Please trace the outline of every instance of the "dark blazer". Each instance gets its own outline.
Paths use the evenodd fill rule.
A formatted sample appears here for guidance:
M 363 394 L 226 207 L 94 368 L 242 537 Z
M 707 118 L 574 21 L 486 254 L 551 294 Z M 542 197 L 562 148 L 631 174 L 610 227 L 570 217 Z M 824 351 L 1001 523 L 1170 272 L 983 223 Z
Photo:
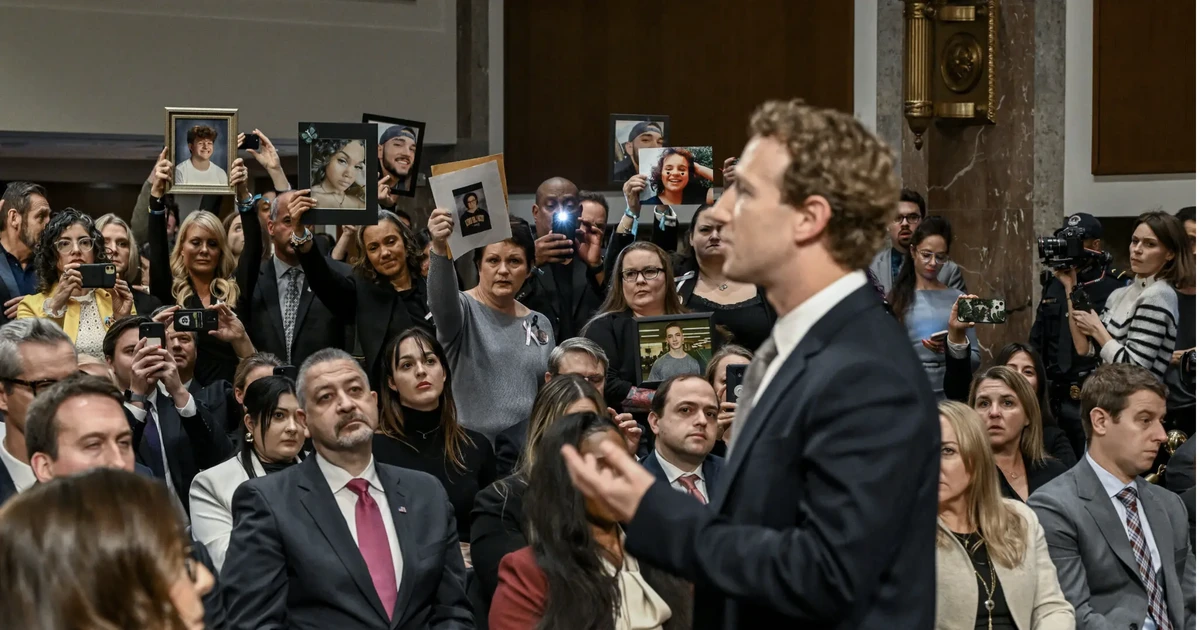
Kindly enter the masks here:
M 218 573 L 208 551 L 204 545 L 193 539 L 191 543 L 193 557 L 207 568 L 213 575 L 214 582 L 213 587 L 202 599 L 205 612 L 205 622 L 207 630 L 224 630 L 226 626 L 226 612 L 224 602 L 224 595 Z
M 10 499 L 18 494 L 16 487 L 6 467 L 0 462 L 0 507 Z M 1 444 L 0 448 L 4 448 Z M 493 587 L 494 590 L 494 582 Z
M 189 385 L 188 391 L 196 398 L 197 403 L 205 406 L 213 420 L 226 434 L 231 444 L 231 448 L 235 449 L 244 437 L 246 431 L 244 423 L 244 411 L 241 405 L 237 400 L 231 383 L 224 380 L 218 380 L 206 386 L 200 385 L 198 381 L 194 379 Z
M 1040 463 L 1035 464 L 1027 458 L 1022 456 L 1025 470 L 1029 497 L 1037 490 L 1068 470 L 1068 466 L 1056 458 L 1052 457 Z M 1012 487 L 1003 471 L 997 465 L 997 472 L 1000 482 L 1001 491 L 1004 498 L 1025 502 Z M 1060 429 L 1058 434 L 1062 435 Z
M 705 457 L 701 468 L 704 478 L 705 486 L 711 502 L 715 489 L 719 484 L 720 474 L 725 462 L 724 458 L 711 454 Z M 669 483 L 666 473 L 660 464 L 653 451 L 640 461 L 644 467 L 653 474 L 658 480 Z
M 882 310 L 873 288 L 868 284 L 853 292 L 817 321 L 788 356 L 745 420 L 708 506 L 660 482 L 650 487 L 627 529 L 626 548 L 634 557 L 695 583 L 695 628 L 731 630 L 737 628 L 933 628 L 935 620 L 935 542 L 940 434 L 934 397 L 902 326 Z
M 279 304 L 281 293 L 287 287 L 280 287 L 276 276 L 274 258 L 269 258 L 261 264 L 258 281 L 252 298 L 249 320 L 244 323 L 256 350 L 270 352 L 291 365 L 299 366 L 310 355 L 323 348 L 332 347 L 346 349 L 346 326 L 353 321 L 338 316 L 319 299 L 315 299 L 315 294 L 306 276 L 301 288 L 296 314 L 292 356 L 288 357 L 282 313 Z M 331 273 L 347 278 L 352 272 L 350 266 L 338 261 L 326 260 Z
M 132 290 L 135 312 L 139 315 L 149 316 L 157 309 L 162 306 L 162 302 L 156 297 L 148 293 L 137 290 Z
M 517 299 L 528 308 L 543 314 L 550 319 L 554 331 L 555 339 L 564 340 L 578 335 L 584 326 L 601 306 L 604 298 L 604 287 L 597 283 L 594 276 L 588 272 L 588 265 L 576 256 L 569 265 L 545 264 L 533 270 L 518 294 Z M 572 291 L 567 304 L 562 304 L 555 276 L 560 276 L 564 282 L 569 279 Z
M 1172 491 L 1181 495 L 1189 489 L 1196 486 L 1196 440 L 1193 435 L 1181 445 L 1177 449 L 1167 462 L 1167 466 L 1163 478 L 1163 486 Z
M 223 573 L 230 629 L 256 630 L 282 628 L 330 629 L 337 628 L 409 630 L 432 628 L 445 630 L 473 628 L 473 616 L 464 590 L 465 571 L 452 509 L 441 483 L 428 474 L 375 463 L 379 479 L 386 490 L 403 560 L 402 574 L 398 576 L 399 590 L 391 622 L 381 603 L 366 564 L 315 457 L 280 472 L 244 482 L 233 496 L 234 525 Z
M 525 419 L 497 434 L 495 441 L 496 473 L 498 478 L 503 478 L 513 474 L 526 446 L 529 424 L 529 420 Z
M 582 332 L 585 337 L 595 342 L 604 350 L 609 362 L 606 377 L 604 396 L 608 406 L 621 412 L 623 403 L 630 391 L 641 379 L 641 364 L 637 349 L 637 326 L 631 311 L 609 313 L 599 316 Z
M 170 398 L 160 390 L 156 398 L 155 411 L 159 419 L 160 437 L 166 452 L 167 462 L 172 484 L 185 509 L 189 509 L 187 499 L 193 479 L 202 470 L 219 464 L 231 455 L 234 448 L 227 437 L 224 427 L 218 424 L 199 397 L 195 396 L 197 413 L 189 419 L 181 417 Z M 150 445 L 144 438 L 145 422 L 138 422 L 127 408 L 126 416 L 132 427 L 136 462 L 149 466 Z
M 483 489 L 477 494 L 472 512 L 471 535 L 471 553 L 473 568 L 480 584 L 484 602 L 490 602 L 498 583 L 499 566 L 504 556 L 528 545 L 524 531 L 523 495 L 528 486 L 522 478 L 514 475 L 500 480 Z

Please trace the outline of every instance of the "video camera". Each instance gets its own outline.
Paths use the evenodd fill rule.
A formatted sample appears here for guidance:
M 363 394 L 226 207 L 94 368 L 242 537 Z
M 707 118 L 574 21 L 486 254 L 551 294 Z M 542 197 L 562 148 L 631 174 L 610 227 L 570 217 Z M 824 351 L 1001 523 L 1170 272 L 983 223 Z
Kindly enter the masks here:
M 1052 237 L 1038 237 L 1037 242 L 1040 263 L 1052 269 L 1069 269 L 1084 270 L 1099 266 L 1103 267 L 1111 264 L 1112 256 L 1109 252 L 1091 250 L 1084 247 L 1085 233 L 1083 229 L 1075 226 L 1068 226 L 1055 231 Z

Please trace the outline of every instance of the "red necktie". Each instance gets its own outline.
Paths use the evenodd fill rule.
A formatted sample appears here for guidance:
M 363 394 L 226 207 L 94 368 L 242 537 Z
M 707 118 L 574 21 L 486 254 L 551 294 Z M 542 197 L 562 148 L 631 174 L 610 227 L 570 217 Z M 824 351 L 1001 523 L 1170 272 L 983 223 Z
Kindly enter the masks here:
M 358 545 L 372 579 L 374 585 L 389 619 L 391 619 L 398 594 L 398 589 L 391 551 L 381 512 L 377 503 L 369 494 L 369 483 L 363 479 L 357 478 L 349 481 L 347 485 L 358 497 L 355 508 L 355 515 Z
M 703 504 L 707 504 L 707 501 L 695 483 L 701 479 L 697 474 L 689 474 L 679 477 L 678 481 L 686 488 L 687 493 L 699 501 Z

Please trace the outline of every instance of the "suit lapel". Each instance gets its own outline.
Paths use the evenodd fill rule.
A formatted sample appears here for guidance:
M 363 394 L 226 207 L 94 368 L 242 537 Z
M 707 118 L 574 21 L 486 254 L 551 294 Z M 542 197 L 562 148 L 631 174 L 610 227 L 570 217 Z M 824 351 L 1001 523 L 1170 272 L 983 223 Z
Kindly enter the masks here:
M 1174 570 L 1174 536 L 1169 518 L 1162 505 L 1158 502 L 1149 489 L 1149 484 L 1140 476 L 1137 480 L 1138 494 L 1157 547 L 1164 575 L 1169 582 L 1178 574 Z M 1164 594 L 1169 592 L 1164 583 Z
M 160 388 L 155 399 L 154 412 L 158 420 L 159 436 L 162 443 L 166 465 L 175 488 L 184 490 L 180 497 L 186 497 L 188 488 L 184 487 L 181 464 L 172 447 L 177 441 L 182 430 L 178 413 L 171 398 L 165 395 Z
M 1132 551 L 1131 544 L 1121 521 L 1118 517 L 1111 499 L 1108 495 L 1092 467 L 1084 457 L 1077 465 L 1078 473 L 1076 480 L 1078 494 L 1084 501 L 1084 506 L 1096 523 L 1107 543 L 1134 578 L 1139 580 L 1137 567 Z
M 286 347 L 283 321 L 279 301 L 279 288 L 275 274 L 274 259 L 262 263 L 258 285 L 262 290 L 262 296 L 280 347 Z
M 402 557 L 402 574 L 398 576 L 399 587 L 391 624 L 394 629 L 405 617 L 415 578 L 413 574 L 417 551 L 407 511 L 405 494 L 398 479 L 384 466 L 376 464 L 377 473 L 386 494 Z M 401 512 L 402 507 L 405 511 Z
M 669 480 L 664 469 L 660 465 L 653 449 L 644 459 L 643 464 L 644 468 L 653 474 L 659 481 L 669 482 Z
M 365 562 L 328 484 L 317 463 L 316 457 L 312 456 L 306 459 L 301 465 L 306 473 L 300 487 L 307 492 L 301 499 L 303 505 L 341 561 L 365 599 L 371 603 L 374 610 L 385 619 L 387 618 Z
M 298 335 L 305 317 L 313 300 L 313 293 L 306 279 L 301 283 L 300 293 L 295 318 L 293 337 L 293 345 L 299 337 Z

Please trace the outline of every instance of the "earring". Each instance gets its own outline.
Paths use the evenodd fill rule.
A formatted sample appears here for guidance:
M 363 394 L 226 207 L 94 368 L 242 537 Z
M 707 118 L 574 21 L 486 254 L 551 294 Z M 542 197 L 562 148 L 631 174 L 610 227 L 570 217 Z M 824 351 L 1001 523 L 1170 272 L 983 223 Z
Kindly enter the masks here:
M 247 431 L 245 435 L 245 441 L 249 443 L 253 443 L 253 438 L 251 432 Z

